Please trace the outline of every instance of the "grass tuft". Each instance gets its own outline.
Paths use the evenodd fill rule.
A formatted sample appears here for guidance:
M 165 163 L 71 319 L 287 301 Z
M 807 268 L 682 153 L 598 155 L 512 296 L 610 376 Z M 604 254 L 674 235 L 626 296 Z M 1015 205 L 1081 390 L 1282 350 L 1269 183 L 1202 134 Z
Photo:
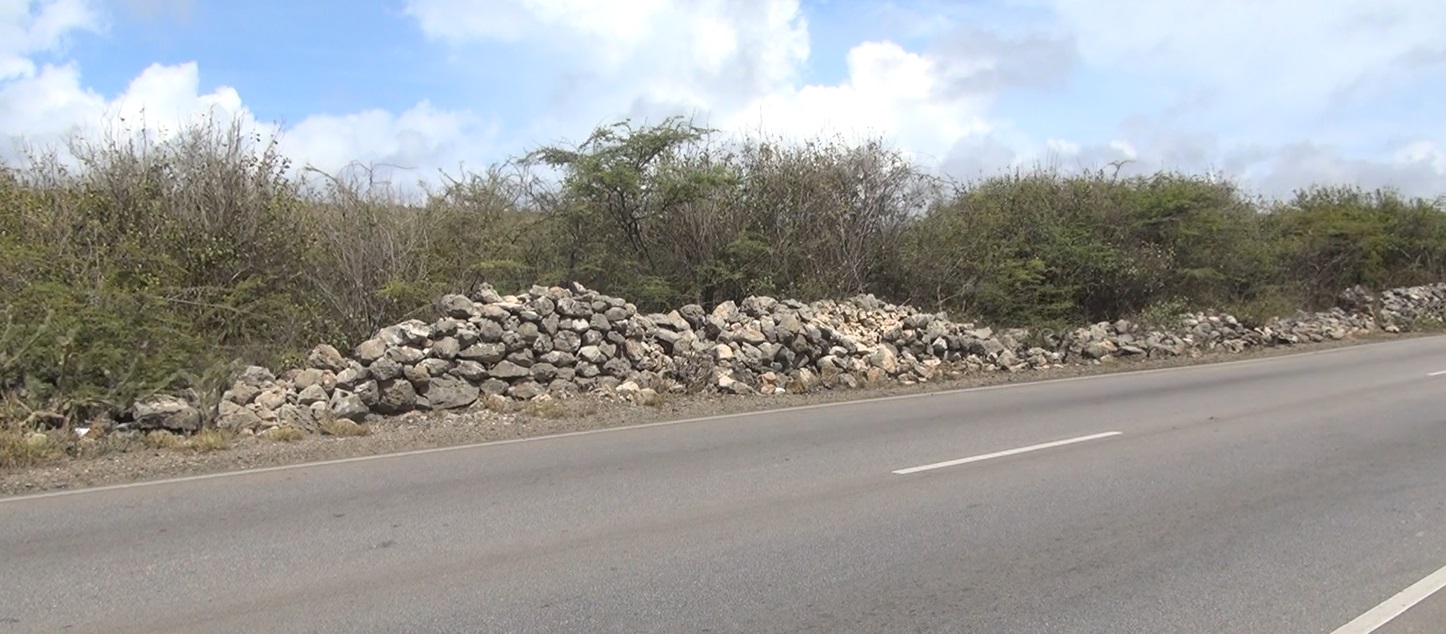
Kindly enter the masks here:
M 371 430 L 367 425 L 354 422 L 348 419 L 335 417 L 328 417 L 318 422 L 318 429 L 325 435 L 340 437 L 356 437 L 369 435 Z
M 269 439 L 279 442 L 295 442 L 304 439 L 306 435 L 304 431 L 290 426 L 280 426 L 270 430 L 265 434 Z

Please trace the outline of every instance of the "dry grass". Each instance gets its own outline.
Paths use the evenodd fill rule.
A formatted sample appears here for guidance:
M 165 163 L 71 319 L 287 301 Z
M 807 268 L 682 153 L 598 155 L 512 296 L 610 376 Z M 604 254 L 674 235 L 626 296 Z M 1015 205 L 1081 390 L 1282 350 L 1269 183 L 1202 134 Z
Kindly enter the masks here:
M 189 436 L 180 435 L 166 430 L 155 430 L 150 432 L 143 437 L 143 442 L 146 447 L 153 449 L 162 449 L 178 451 L 194 451 L 198 453 L 206 453 L 230 449 L 234 438 L 232 434 L 215 428 L 208 428 Z
M 166 430 L 155 430 L 150 432 L 143 437 L 143 441 L 146 446 L 153 449 L 179 449 L 185 446 L 186 442 L 185 438 Z
M 214 428 L 207 428 L 185 440 L 184 447 L 194 450 L 199 453 L 205 453 L 230 449 L 232 445 L 233 438 L 231 434 Z
M 306 434 L 303 430 L 288 426 L 281 426 L 272 429 L 265 433 L 268 438 L 274 441 L 281 442 L 294 442 L 299 441 L 305 438 Z
M 485 409 L 492 412 L 505 414 L 518 412 L 522 407 L 521 403 L 505 397 L 496 395 L 484 395 L 479 401 Z
M 639 405 L 656 408 L 665 406 L 671 401 L 665 393 L 649 390 L 645 390 L 638 393 L 634 399 L 634 402 Z
M 567 405 L 555 400 L 535 400 L 533 401 L 528 401 L 522 409 L 522 413 L 532 417 L 553 420 L 566 418 L 571 414 L 570 409 Z
M 370 428 L 364 424 L 360 424 L 345 418 L 327 417 L 318 422 L 318 429 L 325 435 L 341 437 L 351 437 L 366 436 L 370 434 Z
M 49 462 L 64 457 L 63 444 L 55 439 L 52 434 L 36 431 L 27 431 L 16 429 L 0 430 L 0 468 L 15 468 L 32 466 Z

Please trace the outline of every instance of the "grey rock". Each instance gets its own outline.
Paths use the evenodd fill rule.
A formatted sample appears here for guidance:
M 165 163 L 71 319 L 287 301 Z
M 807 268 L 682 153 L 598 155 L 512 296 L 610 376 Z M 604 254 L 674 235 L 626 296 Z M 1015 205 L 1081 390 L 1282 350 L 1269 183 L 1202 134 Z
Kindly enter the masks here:
M 239 404 L 223 400 L 218 407 L 218 416 L 216 422 L 217 428 L 230 431 L 255 430 L 260 429 L 265 423 L 262 419 L 249 409 Z
M 347 366 L 346 360 L 334 346 L 322 344 L 313 348 L 308 354 L 307 361 L 311 368 L 329 371 L 335 373 L 344 370 Z
M 479 388 L 464 380 L 450 377 L 438 377 L 432 379 L 425 395 L 429 402 L 432 409 L 455 409 L 469 406 L 478 399 L 480 392 Z
M 484 319 L 475 324 L 475 328 L 479 341 L 483 342 L 492 343 L 501 341 L 505 332 L 503 326 L 498 322 Z
M 545 389 L 539 382 L 528 380 L 515 384 L 508 388 L 507 395 L 519 400 L 530 400 L 545 393 Z
M 441 313 L 449 317 L 465 319 L 471 316 L 476 309 L 474 302 L 470 299 L 462 295 L 454 294 L 449 294 L 443 296 L 439 301 L 439 309 Z
M 379 383 L 379 400 L 372 408 L 377 412 L 383 414 L 400 414 L 409 411 L 417 405 L 417 393 L 411 382 L 404 380 L 390 380 Z
M 552 364 L 546 363 L 536 363 L 530 368 L 532 377 L 536 380 L 543 383 L 547 383 L 553 380 L 557 375 L 558 368 Z
M 502 299 L 501 295 L 495 291 L 494 287 L 484 283 L 473 293 L 473 299 L 484 304 L 500 303 Z
M 417 365 L 419 366 L 403 366 L 403 378 L 412 383 L 415 389 L 420 392 L 425 390 L 430 382 L 431 378 L 430 373 L 426 370 L 425 366 Z
M 457 363 L 455 367 L 451 370 L 452 374 L 470 382 L 477 383 L 485 380 L 488 376 L 486 368 L 481 364 L 476 361 L 470 360 L 464 360 Z
M 537 324 L 533 323 L 523 323 L 518 326 L 516 332 L 520 339 L 530 345 L 538 339 L 542 334 Z
M 492 322 L 499 325 L 512 315 L 505 305 L 501 302 L 483 305 L 478 308 L 477 315 L 480 319 L 478 323 Z
M 530 368 L 534 363 L 534 357 L 530 349 L 523 349 L 512 353 L 506 357 L 506 361 L 513 363 L 524 368 Z
M 582 345 L 581 336 L 574 331 L 561 330 L 553 338 L 555 350 L 571 353 L 577 353 Z
M 503 360 L 488 371 L 492 377 L 502 379 L 516 379 L 530 376 L 531 372 L 529 369 L 507 360 Z
M 357 386 L 355 393 L 366 406 L 373 407 L 379 403 L 381 398 L 381 392 L 378 382 L 374 380 L 367 380 Z
M 368 365 L 383 357 L 386 353 L 388 346 L 386 342 L 380 339 L 373 338 L 365 341 L 357 345 L 353 352 L 353 357 L 363 364 Z
M 479 343 L 460 351 L 458 357 L 464 360 L 478 362 L 490 365 L 502 361 L 506 355 L 506 347 L 499 343 Z
M 417 364 L 417 368 L 426 372 L 429 377 L 439 377 L 444 375 L 450 373 L 456 364 L 451 361 L 434 358 L 425 359 Z
M 379 381 L 387 381 L 398 378 L 402 375 L 402 365 L 387 355 L 372 362 L 368 369 L 370 376 Z
M 345 390 L 337 390 L 332 396 L 330 403 L 330 409 L 338 417 L 355 421 L 362 421 L 371 411 L 358 395 Z
M 444 337 L 436 341 L 429 350 L 431 356 L 438 359 L 449 360 L 455 359 L 460 352 L 461 348 L 460 344 L 457 339 L 450 337 Z
M 570 353 L 558 350 L 554 350 L 544 354 L 539 357 L 539 361 L 559 367 L 570 366 L 576 362 L 575 356 Z
M 318 384 L 312 384 L 301 390 L 296 400 L 299 404 L 308 406 L 313 403 L 320 402 L 325 402 L 330 398 L 323 387 Z
M 386 354 L 386 357 L 402 365 L 413 365 L 426 358 L 426 354 L 423 350 L 409 346 L 402 346 L 389 349 Z
M 137 401 L 132 407 L 132 414 L 136 427 L 143 430 L 158 429 L 186 432 L 200 430 L 203 419 L 200 410 L 184 400 L 171 396 L 158 395 Z
M 600 365 L 604 363 L 608 360 L 608 356 L 604 354 L 601 348 L 596 345 L 588 345 L 580 348 L 577 353 L 578 358 L 591 364 Z

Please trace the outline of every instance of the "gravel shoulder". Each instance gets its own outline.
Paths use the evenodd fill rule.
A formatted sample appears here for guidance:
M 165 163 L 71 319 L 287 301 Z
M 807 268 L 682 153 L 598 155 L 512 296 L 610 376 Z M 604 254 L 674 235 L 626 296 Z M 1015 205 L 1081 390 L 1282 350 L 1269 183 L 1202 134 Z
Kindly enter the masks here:
M 187 449 L 137 449 L 0 472 L 0 497 L 262 468 L 531 437 L 586 430 L 831 403 L 1017 383 L 1264 358 L 1428 336 L 1431 332 L 1375 336 L 1288 347 L 1255 349 L 1239 353 L 1208 353 L 1200 356 L 1060 367 L 1016 373 L 988 373 L 947 381 L 772 396 L 669 396 L 659 404 L 644 406 L 586 397 L 539 406 L 522 404 L 511 411 L 496 411 L 478 407 L 459 411 L 414 413 L 370 423 L 370 435 L 353 437 L 311 436 L 285 442 L 262 436 L 237 437 L 229 448 L 203 453 Z

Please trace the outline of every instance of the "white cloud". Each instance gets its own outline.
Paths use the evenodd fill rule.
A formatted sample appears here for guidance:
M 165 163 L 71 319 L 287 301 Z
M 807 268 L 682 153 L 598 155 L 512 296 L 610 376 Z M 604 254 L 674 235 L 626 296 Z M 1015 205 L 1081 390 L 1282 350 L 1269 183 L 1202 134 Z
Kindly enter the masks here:
M 286 154 L 304 165 L 311 165 L 328 172 L 335 172 L 354 161 L 405 172 L 397 173 L 394 184 L 405 187 L 418 180 L 431 180 L 437 167 L 453 172 L 457 167 L 456 163 L 480 157 L 495 149 L 492 139 L 497 133 L 495 126 L 487 126 L 476 117 L 467 113 L 439 110 L 426 101 L 396 115 L 383 110 L 371 110 L 345 115 L 318 115 L 307 118 L 285 132 L 282 141 Z
M 265 139 L 277 131 L 274 126 L 258 122 L 236 89 L 227 85 L 204 90 L 198 63 L 153 64 L 141 70 L 120 94 L 108 98 L 85 86 L 80 69 L 74 62 L 61 65 L 36 65 L 29 56 L 55 50 L 69 33 L 96 28 L 100 21 L 86 4 L 73 0 L 58 0 L 41 4 L 0 0 L 0 53 L 0 68 L 20 69 L 7 76 L 0 75 L 0 140 L 0 160 L 19 161 L 26 149 L 53 150 L 69 162 L 66 142 L 79 139 L 97 140 L 106 135 L 146 135 L 157 141 L 207 117 L 222 123 L 236 119 Z M 400 114 L 373 110 L 345 115 L 313 115 L 283 133 L 283 149 L 298 163 L 335 173 L 353 160 L 415 169 L 416 178 L 406 179 L 404 185 L 432 175 L 435 167 L 456 168 L 456 162 L 485 156 L 487 136 L 496 130 L 482 128 L 471 115 L 438 109 L 425 101 Z
M 101 24 L 99 16 L 84 0 L 47 0 L 39 3 L 29 0 L 0 0 L 0 81 L 31 77 L 38 71 L 31 57 L 37 54 L 55 51 L 63 46 L 65 35 L 74 30 L 100 30 Z
M 991 130 L 985 115 L 994 95 L 993 89 L 959 90 L 960 79 L 993 71 L 1000 59 L 970 51 L 947 56 L 912 52 L 891 41 L 863 41 L 846 52 L 848 76 L 838 84 L 809 84 L 802 80 L 813 55 L 807 22 L 797 0 L 652 0 L 636 3 L 609 3 L 592 0 L 410 0 L 408 9 L 429 36 L 460 48 L 480 42 L 523 43 L 538 71 L 561 77 L 581 77 L 556 107 L 533 122 L 575 138 L 586 134 L 596 123 L 627 117 L 655 120 L 671 114 L 700 114 L 705 123 L 728 130 L 796 136 L 839 133 L 846 136 L 885 134 L 902 147 L 937 160 L 959 139 Z
M 1398 185 L 1411 193 L 1446 191 L 1446 121 L 1360 114 L 1422 96 L 1432 77 L 1446 76 L 1446 50 L 1438 39 L 1446 4 L 1400 0 L 1178 0 L 1003 0 L 1004 5 L 1029 9 L 1022 36 L 984 19 L 970 20 L 920 13 L 909 14 L 924 27 L 906 32 L 937 38 L 925 47 L 872 32 L 836 50 L 818 51 L 799 0 L 407 0 L 406 12 L 430 39 L 447 47 L 455 59 L 515 59 L 548 84 L 550 100 L 512 107 L 520 116 L 504 122 L 491 112 L 440 109 L 423 93 L 409 109 L 312 114 L 284 131 L 284 149 L 298 162 L 334 172 L 352 161 L 401 166 L 422 179 L 466 161 L 471 167 L 525 150 L 522 139 L 581 140 L 593 126 L 625 117 L 654 121 L 671 114 L 698 115 L 702 123 L 734 131 L 790 136 L 887 136 L 895 145 L 956 175 L 973 176 L 1039 163 L 1095 168 L 1126 159 L 1137 169 L 1221 170 L 1248 178 L 1248 185 L 1276 194 L 1313 181 Z M 87 0 L 0 0 L 0 138 L 54 143 L 73 131 L 97 131 L 108 125 L 171 131 L 207 113 L 255 122 L 241 94 L 230 86 L 208 86 L 195 62 L 143 67 L 119 95 L 101 95 L 86 85 L 80 68 L 62 55 L 70 37 L 105 30 L 105 15 Z M 1032 103 L 1020 95 L 1053 99 L 1047 92 L 1081 77 L 1143 98 L 1113 106 L 1085 101 L 1067 113 L 1082 133 L 1027 129 L 1011 119 L 1013 108 Z M 119 5 L 144 15 L 187 12 L 192 0 L 122 0 Z M 844 61 L 841 76 L 820 82 L 809 71 Z
M 756 127 L 787 137 L 839 134 L 847 138 L 881 134 L 931 163 L 940 160 L 953 144 L 965 137 L 989 133 L 993 126 L 983 117 L 989 106 L 989 96 L 962 95 L 943 97 L 941 61 L 907 51 L 891 42 L 865 42 L 848 51 L 848 79 L 839 85 L 807 85 L 797 89 L 765 95 L 725 118 L 728 129 L 743 130 Z

